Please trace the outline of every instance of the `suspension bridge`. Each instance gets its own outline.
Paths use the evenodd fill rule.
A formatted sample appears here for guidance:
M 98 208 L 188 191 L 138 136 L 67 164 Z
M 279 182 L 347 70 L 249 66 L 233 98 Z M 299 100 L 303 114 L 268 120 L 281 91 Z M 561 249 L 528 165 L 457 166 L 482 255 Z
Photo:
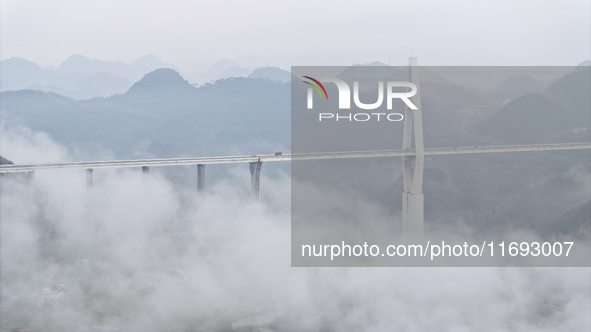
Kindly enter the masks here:
M 197 165 L 197 186 L 199 192 L 205 190 L 205 165 L 249 163 L 251 178 L 251 186 L 252 194 L 255 200 L 260 200 L 260 177 L 262 164 L 268 162 L 280 162 L 337 159 L 403 157 L 403 178 L 404 182 L 402 212 L 404 231 L 423 232 L 424 210 L 423 177 L 425 156 L 469 154 L 572 150 L 591 149 L 591 142 L 512 145 L 484 146 L 473 146 L 446 148 L 425 148 L 423 136 L 423 117 L 420 92 L 420 82 L 417 59 L 412 57 L 409 62 L 409 81 L 419 87 L 416 95 L 411 97 L 412 103 L 418 107 L 414 110 L 405 108 L 403 140 L 402 149 L 390 150 L 354 151 L 299 153 L 282 153 L 235 156 L 220 156 L 206 157 L 117 160 L 90 161 L 20 164 L 0 165 L 0 173 L 28 173 L 31 178 L 36 170 L 63 168 L 77 168 L 86 170 L 86 184 L 91 187 L 93 183 L 93 170 L 99 168 L 122 168 L 141 167 L 143 173 L 148 175 L 150 167 L 192 165 Z M 464 120 L 459 131 L 465 131 L 466 122 Z

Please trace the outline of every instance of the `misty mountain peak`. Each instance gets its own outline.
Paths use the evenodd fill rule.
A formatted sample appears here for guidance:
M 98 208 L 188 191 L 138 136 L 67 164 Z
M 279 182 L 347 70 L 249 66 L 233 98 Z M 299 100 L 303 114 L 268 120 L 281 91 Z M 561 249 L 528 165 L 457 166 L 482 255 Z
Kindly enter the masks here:
M 72 55 L 62 62 L 58 67 L 61 70 L 68 72 L 76 72 L 80 71 L 84 72 L 91 71 L 89 68 L 96 66 L 101 62 L 98 60 L 91 59 L 82 55 L 76 54 Z
M 132 64 L 135 63 L 148 63 L 152 64 L 153 63 L 157 63 L 161 64 L 163 63 L 161 59 L 160 59 L 156 56 L 152 54 L 148 54 L 148 55 L 142 57 L 132 62 Z
M 19 57 L 13 57 L 8 59 L 0 61 L 0 66 L 6 65 L 19 66 L 27 66 L 42 69 L 40 66 L 33 62 Z
M 260 78 L 272 80 L 282 82 L 289 82 L 291 79 L 291 73 L 285 70 L 281 69 L 277 67 L 272 67 L 266 66 L 268 67 L 257 68 L 247 77 L 252 78 Z
M 127 94 L 160 93 L 173 93 L 194 92 L 196 89 L 181 76 L 176 70 L 168 68 L 160 68 L 162 69 L 157 69 L 147 74 L 140 80 L 133 85 L 127 92 Z
M 150 54 L 136 60 L 128 64 L 133 68 L 137 70 L 142 73 L 146 73 L 160 68 L 169 68 L 176 69 L 176 67 L 172 64 L 164 62 L 155 55 Z
M 101 73 L 108 73 L 134 81 L 140 76 L 135 73 L 135 70 L 126 65 L 124 62 L 118 61 L 117 62 L 92 59 L 85 56 L 76 54 L 71 56 L 59 65 L 57 69 L 60 73 L 67 75 L 91 75 Z

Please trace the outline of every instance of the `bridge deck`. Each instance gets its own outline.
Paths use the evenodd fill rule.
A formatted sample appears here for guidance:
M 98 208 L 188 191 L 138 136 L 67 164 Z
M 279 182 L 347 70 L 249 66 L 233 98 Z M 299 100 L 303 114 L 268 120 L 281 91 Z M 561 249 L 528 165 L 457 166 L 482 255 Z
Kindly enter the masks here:
M 412 156 L 416 154 L 415 150 L 400 150 L 356 151 L 286 154 L 281 155 L 269 154 L 241 156 L 226 156 L 182 158 L 143 159 L 127 160 L 93 161 L 23 164 L 0 165 L 0 173 L 25 172 L 41 169 L 66 168 L 86 168 L 84 169 L 107 167 L 111 168 L 124 167 L 157 166 L 225 164 L 234 163 L 291 161 L 302 160 L 343 159 Z M 582 143 L 567 143 L 493 146 L 483 146 L 425 149 L 424 155 L 442 155 L 488 153 L 536 151 L 567 150 L 591 149 L 591 143 L 586 142 Z

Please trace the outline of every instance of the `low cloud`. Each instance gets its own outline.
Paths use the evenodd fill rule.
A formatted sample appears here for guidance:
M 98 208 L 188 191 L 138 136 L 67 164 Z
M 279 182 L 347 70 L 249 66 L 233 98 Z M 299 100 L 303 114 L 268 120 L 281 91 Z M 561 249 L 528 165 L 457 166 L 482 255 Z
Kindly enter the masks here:
M 18 316 L 39 330 L 78 330 L 116 327 L 124 331 L 217 331 L 230 330 L 319 331 L 557 331 L 583 331 L 591 327 L 591 269 L 581 268 L 290 268 L 290 180 L 287 174 L 262 178 L 263 202 L 257 205 L 250 197 L 248 169 L 237 166 L 226 178 L 200 194 L 188 186 L 180 189 L 157 172 L 144 179 L 140 170 L 124 169 L 94 169 L 95 185 L 86 189 L 84 170 L 39 170 L 32 181 L 13 175 L 0 176 L 2 324 Z M 70 153 L 46 135 L 22 129 L 2 132 L 1 154 L 15 163 L 72 160 Z M 58 285 L 66 285 L 65 297 L 49 296 L 61 293 Z

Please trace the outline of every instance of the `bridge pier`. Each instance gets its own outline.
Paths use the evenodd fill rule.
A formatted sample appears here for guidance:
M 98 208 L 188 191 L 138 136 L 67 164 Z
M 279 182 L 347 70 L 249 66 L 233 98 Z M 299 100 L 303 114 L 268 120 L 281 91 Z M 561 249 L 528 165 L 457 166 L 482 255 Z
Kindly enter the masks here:
M 86 184 L 87 188 L 91 188 L 93 185 L 93 179 L 92 175 L 93 173 L 93 169 L 91 168 L 87 169 L 86 170 Z
M 147 166 L 142 166 L 142 176 L 145 181 L 148 178 L 149 174 L 149 167 Z
M 197 167 L 197 188 L 198 192 L 203 192 L 205 189 L 205 165 L 203 164 L 198 164 Z
M 258 202 L 260 201 L 260 175 L 262 164 L 260 160 L 256 162 L 250 162 L 251 184 L 252 194 L 255 201 Z
M 30 182 L 34 179 L 35 171 L 28 171 L 26 174 L 26 179 L 29 183 Z

